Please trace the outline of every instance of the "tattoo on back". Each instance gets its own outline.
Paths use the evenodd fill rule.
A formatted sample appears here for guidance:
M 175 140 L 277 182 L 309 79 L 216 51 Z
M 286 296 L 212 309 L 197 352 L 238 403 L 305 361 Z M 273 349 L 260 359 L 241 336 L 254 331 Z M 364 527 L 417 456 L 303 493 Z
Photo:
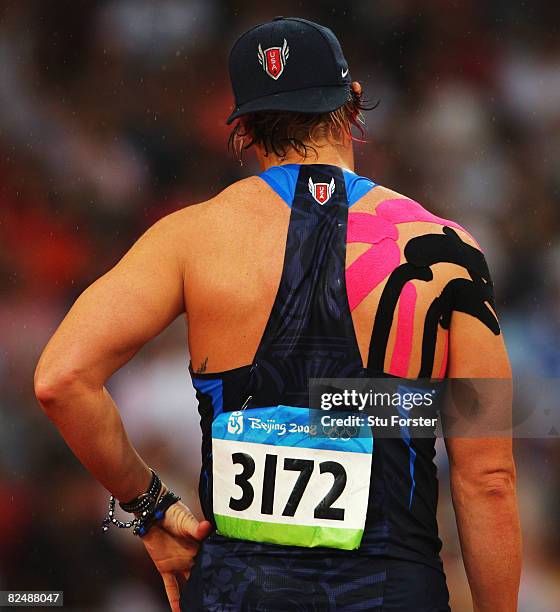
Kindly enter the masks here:
M 196 373 L 201 374 L 199 373 L 203 373 L 207 370 L 208 358 L 207 356 L 202 362 L 198 368 L 196 369 Z

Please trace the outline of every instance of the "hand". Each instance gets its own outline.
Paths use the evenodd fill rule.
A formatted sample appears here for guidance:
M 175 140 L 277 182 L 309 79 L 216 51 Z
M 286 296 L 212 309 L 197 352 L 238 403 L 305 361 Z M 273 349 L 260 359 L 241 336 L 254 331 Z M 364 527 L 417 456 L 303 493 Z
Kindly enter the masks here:
M 158 522 L 141 539 L 161 576 L 163 581 L 172 612 L 180 612 L 179 601 L 179 588 L 177 578 L 182 577 L 189 578 L 194 558 L 198 551 L 201 541 L 208 536 L 212 528 L 212 524 L 207 521 L 198 522 L 187 506 L 178 501 L 168 509 L 163 520 Z

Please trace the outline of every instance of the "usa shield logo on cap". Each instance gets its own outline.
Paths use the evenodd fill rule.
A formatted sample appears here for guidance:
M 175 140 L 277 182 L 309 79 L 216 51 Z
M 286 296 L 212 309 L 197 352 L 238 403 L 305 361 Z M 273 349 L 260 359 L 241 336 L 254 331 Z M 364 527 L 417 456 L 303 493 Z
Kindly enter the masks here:
M 270 47 L 263 51 L 260 43 L 258 46 L 258 60 L 266 74 L 275 80 L 277 80 L 283 73 L 289 54 L 289 47 L 285 38 L 282 47 Z
M 335 181 L 333 177 L 329 183 L 313 183 L 311 176 L 308 183 L 309 189 L 311 194 L 318 204 L 323 205 L 328 202 L 335 190 Z

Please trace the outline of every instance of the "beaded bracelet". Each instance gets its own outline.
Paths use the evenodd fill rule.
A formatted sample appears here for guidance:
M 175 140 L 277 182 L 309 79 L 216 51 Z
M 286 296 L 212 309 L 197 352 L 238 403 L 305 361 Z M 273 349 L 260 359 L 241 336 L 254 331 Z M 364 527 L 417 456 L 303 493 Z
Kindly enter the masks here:
M 111 494 L 109 501 L 109 508 L 107 516 L 102 520 L 102 531 L 107 532 L 110 526 L 114 525 L 121 529 L 126 528 L 133 528 L 133 534 L 141 536 L 145 535 L 157 520 L 161 520 L 170 506 L 181 499 L 169 490 L 159 497 L 163 487 L 162 482 L 152 469 L 152 480 L 147 491 L 128 503 L 119 503 L 120 507 L 125 511 L 134 513 L 137 515 L 134 519 L 127 521 L 121 521 L 115 517 L 116 498 Z
M 144 512 L 142 516 L 137 519 L 137 522 L 133 530 L 134 535 L 142 536 L 146 535 L 155 522 L 163 519 L 168 508 L 172 505 L 180 500 L 180 497 L 176 495 L 171 491 L 167 491 L 160 499 L 151 513 Z
M 102 524 L 102 531 L 107 532 L 112 523 L 119 528 L 129 528 L 134 527 L 137 525 L 139 518 L 134 518 L 133 520 L 124 522 L 117 519 L 114 515 L 116 501 L 115 497 L 111 495 L 109 502 L 109 510 L 107 516 L 103 519 Z

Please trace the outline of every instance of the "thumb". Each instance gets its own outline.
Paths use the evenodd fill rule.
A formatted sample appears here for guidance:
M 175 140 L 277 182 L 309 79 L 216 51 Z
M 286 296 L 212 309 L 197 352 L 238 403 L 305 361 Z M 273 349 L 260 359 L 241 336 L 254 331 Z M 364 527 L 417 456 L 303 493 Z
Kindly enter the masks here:
M 187 506 L 180 502 L 171 506 L 168 511 L 168 515 L 171 520 L 164 526 L 175 535 L 181 537 L 190 537 L 199 540 L 203 540 L 209 534 L 212 529 L 212 524 L 206 520 L 199 522 Z
M 194 537 L 198 540 L 203 540 L 209 535 L 213 528 L 212 523 L 206 520 L 204 520 L 198 523 L 197 532 Z

